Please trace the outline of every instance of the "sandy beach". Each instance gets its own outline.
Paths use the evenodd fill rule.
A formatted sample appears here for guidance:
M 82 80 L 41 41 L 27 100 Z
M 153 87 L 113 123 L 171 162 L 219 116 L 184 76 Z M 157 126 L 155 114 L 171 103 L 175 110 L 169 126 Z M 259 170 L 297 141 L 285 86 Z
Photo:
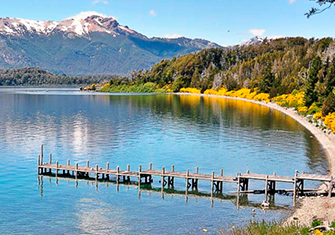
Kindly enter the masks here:
M 335 175 L 335 135 L 333 134 L 324 133 L 321 129 L 315 126 L 315 124 L 309 122 L 307 118 L 299 115 L 294 109 L 282 107 L 274 103 L 269 103 L 245 99 L 243 98 L 223 96 L 214 95 L 196 94 L 178 93 L 178 95 L 195 95 L 211 97 L 215 97 L 245 101 L 250 102 L 268 107 L 279 111 L 289 116 L 298 122 L 311 132 L 317 139 L 326 151 L 327 156 L 329 164 L 329 175 Z M 293 221 L 298 222 L 302 225 L 310 225 L 314 219 L 319 219 L 326 222 L 331 222 L 335 220 L 335 197 L 331 198 L 323 197 L 309 197 L 298 200 L 298 205 L 291 216 L 287 218 L 285 222 L 289 223 Z

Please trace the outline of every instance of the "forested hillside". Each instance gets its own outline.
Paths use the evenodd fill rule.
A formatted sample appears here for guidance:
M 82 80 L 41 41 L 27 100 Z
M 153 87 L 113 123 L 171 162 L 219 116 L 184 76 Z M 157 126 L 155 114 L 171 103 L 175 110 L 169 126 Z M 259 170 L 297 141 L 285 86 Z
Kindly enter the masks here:
M 268 93 L 270 98 L 283 94 L 288 94 L 296 90 L 305 92 L 305 105 L 308 107 L 314 104 L 321 107 L 328 97 L 328 103 L 333 102 L 333 95 L 332 91 L 335 85 L 335 62 L 334 58 L 335 48 L 335 42 L 332 38 L 316 39 L 307 39 L 298 37 L 296 38 L 284 38 L 273 40 L 265 40 L 261 43 L 256 45 L 237 46 L 223 49 L 222 48 L 206 49 L 200 52 L 178 57 L 171 60 L 163 60 L 157 64 L 150 70 L 142 70 L 129 76 L 112 81 L 102 89 L 106 91 L 116 91 L 120 88 L 129 87 L 140 87 L 145 85 L 153 87 L 157 90 L 170 90 L 176 92 L 183 88 L 191 87 L 199 89 L 202 93 L 209 89 L 218 90 L 223 87 L 228 90 L 238 90 L 242 88 L 257 89 L 257 93 Z
M 85 76 L 81 77 L 61 75 L 56 75 L 37 67 L 32 67 L 30 68 L 14 69 L 4 70 L 0 70 L 0 86 L 13 86 L 20 85 L 24 86 L 49 85 L 85 85 L 89 84 L 102 82 L 107 81 L 116 77 L 112 75 L 105 75 Z

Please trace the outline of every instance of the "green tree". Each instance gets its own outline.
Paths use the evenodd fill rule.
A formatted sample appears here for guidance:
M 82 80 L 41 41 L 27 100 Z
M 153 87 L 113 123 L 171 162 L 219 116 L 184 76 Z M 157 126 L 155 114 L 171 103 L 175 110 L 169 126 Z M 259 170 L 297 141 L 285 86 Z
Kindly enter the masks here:
M 322 106 L 322 115 L 325 116 L 329 113 L 331 112 L 335 112 L 335 97 L 334 92 L 331 92 L 328 96 L 324 102 Z
M 259 86 L 259 90 L 260 92 L 269 93 L 270 90 L 273 85 L 274 80 L 274 76 L 271 70 L 271 65 L 269 64 L 267 64 L 263 72 L 263 74 L 264 74 L 262 78 Z
M 320 70 L 322 66 L 322 62 L 320 57 L 318 56 L 313 59 L 309 72 L 306 84 L 305 95 L 305 103 L 307 107 L 308 107 L 317 101 L 317 93 L 315 90 L 315 86 L 318 81 L 318 73 Z

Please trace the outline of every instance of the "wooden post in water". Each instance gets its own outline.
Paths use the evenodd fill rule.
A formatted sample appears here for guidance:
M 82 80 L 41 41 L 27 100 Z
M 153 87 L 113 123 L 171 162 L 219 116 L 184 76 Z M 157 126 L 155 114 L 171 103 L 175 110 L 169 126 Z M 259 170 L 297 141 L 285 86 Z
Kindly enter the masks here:
M 56 168 L 55 173 L 56 177 L 58 177 L 58 173 L 59 163 L 60 162 L 56 161 Z
M 189 173 L 189 169 L 187 169 L 186 174 L 186 180 L 185 178 L 186 184 L 186 191 L 185 192 L 187 196 L 188 193 L 188 187 L 189 181 L 188 183 L 189 178 L 188 180 Z
M 75 177 L 76 181 L 78 177 L 78 171 L 79 167 L 77 162 L 75 165 Z
M 67 166 L 70 166 L 70 159 L 67 159 Z M 70 170 L 69 170 L 67 172 L 70 176 Z
M 268 180 L 269 176 L 267 175 L 266 174 L 265 187 L 265 202 L 268 202 Z
M 215 173 L 216 172 L 212 171 L 211 182 L 211 193 L 213 193 L 214 189 L 214 181 Z
M 297 178 L 298 172 L 296 169 L 294 177 L 294 188 L 293 192 L 294 204 L 295 205 L 296 198 L 297 194 Z
M 52 153 L 50 153 L 49 156 L 49 163 L 51 166 L 52 162 Z M 49 168 L 49 173 L 51 173 L 51 168 Z
M 237 176 L 238 180 L 237 185 L 237 193 L 239 196 L 240 192 L 240 184 L 241 178 L 240 180 L 241 173 L 238 173 Z
M 90 162 L 88 160 L 86 166 L 88 169 L 90 166 Z
M 95 180 L 98 180 L 98 172 L 99 168 L 98 164 L 96 164 L 95 169 L 96 173 Z
M 109 167 L 109 162 L 107 162 L 106 165 L 106 174 L 107 180 L 110 180 L 110 175 L 108 173 L 109 169 L 110 165 Z M 107 185 L 108 185 L 108 184 L 107 183 Z
M 329 183 L 329 184 L 328 188 L 329 186 L 328 191 L 329 189 L 328 195 L 329 199 L 332 195 L 333 183 L 333 177 L 332 175 Z
M 163 165 L 162 169 L 161 184 L 161 190 L 164 191 L 164 187 L 165 175 L 164 177 L 165 173 L 165 168 Z
M 139 189 L 140 191 L 141 181 L 141 177 L 142 167 L 143 166 L 139 165 L 139 176 L 138 183 Z M 150 163 L 150 167 L 148 168 L 152 168 L 152 163 Z
M 42 143 L 41 148 L 41 163 L 43 164 L 44 148 Z
M 176 166 L 172 165 L 171 170 L 173 172 L 175 172 L 175 167 Z
M 196 167 L 196 174 L 199 174 L 199 167 Z
M 119 175 L 120 169 L 118 165 L 117 168 L 116 179 L 116 183 L 119 184 Z
M 37 168 L 37 173 L 40 174 L 40 155 L 38 155 Z
M 150 163 L 149 166 L 149 170 L 152 170 L 152 163 Z

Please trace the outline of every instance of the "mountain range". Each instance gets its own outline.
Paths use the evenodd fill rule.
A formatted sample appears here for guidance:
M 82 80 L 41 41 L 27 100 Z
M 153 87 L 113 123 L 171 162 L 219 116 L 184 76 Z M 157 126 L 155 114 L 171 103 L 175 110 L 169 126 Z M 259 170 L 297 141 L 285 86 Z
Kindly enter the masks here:
M 163 59 L 169 58 L 194 52 L 207 48 L 221 47 L 220 45 L 201 39 L 191 39 L 183 37 L 171 39 L 158 37 L 150 38 L 126 26 L 120 25 L 116 19 L 112 17 L 107 17 L 101 14 L 88 12 L 58 22 L 54 21 L 38 21 L 15 18 L 0 18 L 0 69 L 7 69 L 37 66 L 58 74 L 77 75 L 100 74 L 114 74 L 123 75 L 128 73 L 133 70 L 149 68 Z

